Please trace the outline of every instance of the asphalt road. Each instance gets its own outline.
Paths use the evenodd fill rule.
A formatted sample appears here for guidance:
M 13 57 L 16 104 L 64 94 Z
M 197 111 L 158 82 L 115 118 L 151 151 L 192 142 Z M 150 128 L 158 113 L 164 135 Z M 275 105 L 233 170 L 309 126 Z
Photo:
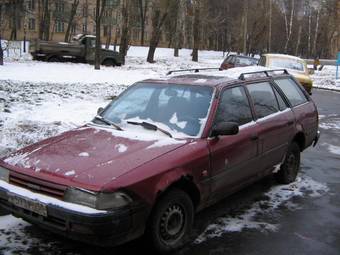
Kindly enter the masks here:
M 314 148 L 310 148 L 303 153 L 301 174 L 321 183 L 325 183 L 329 190 L 321 196 L 302 196 L 294 197 L 268 214 L 264 207 L 264 213 L 256 217 L 263 221 L 267 221 L 279 226 L 276 230 L 270 231 L 258 229 L 246 228 L 241 231 L 231 232 L 226 232 L 219 237 L 208 239 L 198 244 L 189 244 L 176 254 L 191 255 L 207 254 L 211 255 L 228 254 L 245 254 L 249 255 L 262 254 L 289 255 L 297 254 L 301 255 L 305 254 L 340 255 L 340 199 L 338 195 L 340 191 L 340 154 L 332 153 L 329 146 L 340 146 L 340 93 L 325 91 L 315 90 L 313 97 L 318 106 L 321 117 L 322 134 L 319 144 Z M 214 206 L 205 210 L 197 215 L 194 230 L 196 234 L 202 233 L 210 224 L 215 222 L 218 217 L 229 214 L 236 218 L 255 203 L 268 199 L 265 194 L 276 185 L 272 178 L 268 178 L 252 185 L 246 189 L 226 199 Z M 45 232 L 34 226 L 30 226 L 25 230 L 30 237 L 41 240 L 40 243 L 51 243 L 50 248 L 42 248 L 35 244 L 23 253 L 34 254 L 120 254 L 146 252 L 150 250 L 142 239 L 130 243 L 117 248 L 98 248 L 67 240 Z M 294 206 L 288 206 L 292 202 Z

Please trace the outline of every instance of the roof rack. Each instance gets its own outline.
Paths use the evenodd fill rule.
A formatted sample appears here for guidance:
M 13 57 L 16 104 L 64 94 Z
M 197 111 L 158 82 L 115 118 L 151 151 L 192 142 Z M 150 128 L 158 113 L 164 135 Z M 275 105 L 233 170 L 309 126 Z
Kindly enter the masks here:
M 223 71 L 219 68 L 196 68 L 194 69 L 188 69 L 176 70 L 172 70 L 167 73 L 167 75 L 170 75 L 174 73 L 185 72 L 194 71 L 195 73 L 199 73 L 200 71 L 209 70 L 216 70 Z
M 258 74 L 264 74 L 268 77 L 270 77 L 272 76 L 268 73 L 279 72 L 284 72 L 282 73 L 287 75 L 289 74 L 287 70 L 285 69 L 277 69 L 275 70 L 271 70 L 259 71 L 246 73 L 242 73 L 239 77 L 240 80 L 245 80 L 245 76 L 247 75 Z

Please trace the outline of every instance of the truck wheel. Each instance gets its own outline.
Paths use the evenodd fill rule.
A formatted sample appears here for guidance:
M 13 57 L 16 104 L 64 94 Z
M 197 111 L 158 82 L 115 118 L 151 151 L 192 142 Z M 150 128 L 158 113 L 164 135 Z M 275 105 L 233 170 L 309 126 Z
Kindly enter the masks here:
M 275 175 L 275 177 L 278 183 L 283 184 L 287 184 L 291 183 L 295 181 L 300 168 L 300 149 L 299 145 L 295 142 L 293 142 L 289 147 L 283 164 L 282 165 L 279 171 Z
M 147 237 L 156 251 L 162 254 L 173 252 L 183 246 L 187 241 L 192 228 L 194 216 L 194 208 L 193 203 L 187 193 L 178 189 L 172 189 L 163 196 L 158 202 L 152 212 L 146 232 Z
M 48 57 L 48 62 L 60 62 L 60 60 L 57 56 L 53 56 L 49 58 Z
M 104 60 L 102 64 L 103 65 L 108 67 L 112 66 L 113 68 L 115 65 L 115 61 L 111 59 L 106 59 L 108 60 Z

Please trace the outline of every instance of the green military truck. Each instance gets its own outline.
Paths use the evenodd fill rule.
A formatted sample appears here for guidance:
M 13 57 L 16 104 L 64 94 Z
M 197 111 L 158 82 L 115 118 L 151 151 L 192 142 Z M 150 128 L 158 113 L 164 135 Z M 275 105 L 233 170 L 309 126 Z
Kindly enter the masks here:
M 70 43 L 60 42 L 50 42 L 38 40 L 34 41 L 30 46 L 30 52 L 34 60 L 46 61 L 51 62 L 66 62 L 64 61 L 87 63 L 94 64 L 95 58 L 95 51 L 96 37 L 91 35 L 79 35 L 74 37 Z M 101 64 L 107 66 L 121 66 L 121 59 L 119 53 L 115 51 L 106 49 L 101 49 Z

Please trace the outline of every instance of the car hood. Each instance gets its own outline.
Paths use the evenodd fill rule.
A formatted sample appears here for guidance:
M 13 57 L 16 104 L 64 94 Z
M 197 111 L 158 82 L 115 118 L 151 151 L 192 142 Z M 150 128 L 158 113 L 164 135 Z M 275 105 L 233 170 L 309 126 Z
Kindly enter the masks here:
M 17 172 L 66 185 L 73 185 L 94 190 L 98 190 L 106 184 L 132 170 L 164 154 L 184 145 L 188 141 L 170 138 L 160 133 L 152 131 L 141 131 L 141 134 L 134 131 L 121 131 L 93 126 L 87 126 L 64 133 L 59 136 L 45 140 L 25 148 L 11 155 L 3 160 L 6 166 Z

